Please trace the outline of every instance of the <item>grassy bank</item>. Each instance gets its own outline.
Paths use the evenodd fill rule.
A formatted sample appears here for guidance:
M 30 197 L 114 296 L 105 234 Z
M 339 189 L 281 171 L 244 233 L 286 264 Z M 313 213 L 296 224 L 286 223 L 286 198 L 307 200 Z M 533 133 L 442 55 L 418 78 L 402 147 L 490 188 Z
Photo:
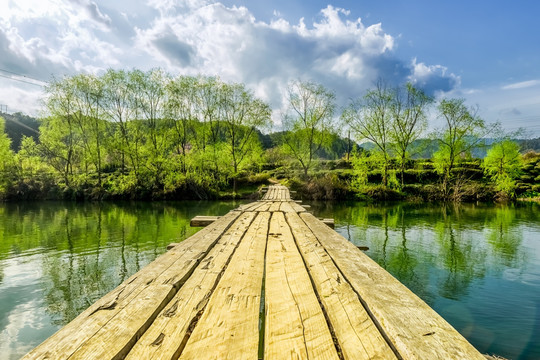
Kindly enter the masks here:
M 104 173 L 99 187 L 96 177 L 82 178 L 68 186 L 49 172 L 44 171 L 22 176 L 13 175 L 4 191 L 4 201 L 57 199 L 72 200 L 179 200 L 184 199 L 205 200 L 238 198 L 247 199 L 258 199 L 260 187 L 276 180 L 297 192 L 297 198 L 316 200 L 335 200 L 352 199 L 372 201 L 393 200 L 404 200 L 416 202 L 444 201 L 448 199 L 441 190 L 441 177 L 430 160 L 421 159 L 409 162 L 403 176 L 403 184 L 401 184 L 397 164 L 393 164 L 389 170 L 388 186 L 382 186 L 382 171 L 377 169 L 368 171 L 367 176 L 361 175 L 351 162 L 343 160 L 324 160 L 316 161 L 311 171 L 306 175 L 302 169 L 292 163 L 267 164 L 238 175 L 236 192 L 233 191 L 233 180 L 212 178 L 200 175 L 180 176 L 167 184 L 159 186 L 152 182 L 137 182 L 117 170 Z M 514 181 L 514 191 L 510 194 L 497 190 L 497 184 L 483 171 L 481 159 L 474 159 L 462 162 L 452 172 L 451 196 L 454 201 L 505 201 L 519 199 L 540 199 L 540 153 L 529 153 L 524 156 L 523 164 L 518 176 Z M 359 185 L 357 179 L 362 176 L 366 182 Z

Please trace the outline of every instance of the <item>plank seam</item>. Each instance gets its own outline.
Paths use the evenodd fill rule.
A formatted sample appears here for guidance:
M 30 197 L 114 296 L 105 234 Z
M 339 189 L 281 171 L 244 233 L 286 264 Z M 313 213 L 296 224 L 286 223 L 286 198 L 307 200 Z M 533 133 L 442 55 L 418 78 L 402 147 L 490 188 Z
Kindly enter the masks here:
M 265 346 L 265 337 L 266 315 L 265 291 L 266 281 L 267 252 L 268 244 L 268 234 L 265 245 L 264 256 L 264 263 L 262 281 L 261 288 L 261 292 L 259 312 L 259 352 L 258 356 L 259 360 L 264 360 Z M 266 233 L 269 233 L 270 228 L 271 216 L 268 222 Z
M 396 356 L 398 360 L 404 360 L 403 356 L 399 352 L 386 332 L 380 323 L 358 291 L 351 285 L 351 288 L 357 296 L 360 302 L 375 325 L 380 333 Z M 300 218 L 312 232 L 320 243 L 320 236 L 315 233 L 313 228 L 304 220 L 302 216 L 299 216 Z M 321 243 L 322 247 L 336 267 L 339 269 L 339 267 L 334 259 L 326 249 Z M 345 281 L 346 281 L 350 284 L 352 284 L 342 271 L 340 271 Z M 321 221 L 315 218 L 313 218 L 317 221 Z
M 136 331 L 134 335 L 119 352 L 111 358 L 115 360 L 124 358 L 134 346 L 137 341 L 148 329 L 158 315 L 163 310 L 176 294 L 182 286 L 192 274 L 206 256 L 228 230 L 236 221 L 239 217 L 240 214 L 231 221 L 223 230 L 219 236 L 209 246 L 204 253 L 204 255 L 195 260 L 193 265 L 188 272 L 186 272 L 185 276 L 173 284 L 172 283 L 171 289 L 164 299 L 143 325 Z M 68 359 L 77 353 L 77 351 L 83 347 L 86 342 L 84 342 L 68 356 Z M 113 316 L 97 330 L 96 334 L 111 321 L 115 318 Z M 131 302 L 136 300 L 136 296 L 128 303 L 124 307 L 128 306 Z M 163 270 L 161 273 L 163 273 L 175 263 L 175 260 L 168 268 Z M 156 278 L 160 276 L 157 274 Z M 142 289 L 139 293 L 143 291 Z
M 297 238 L 292 230 L 291 231 L 294 241 L 294 243 L 301 258 L 305 268 L 310 280 L 312 287 L 320 306 L 330 332 L 338 356 L 340 360 L 345 360 L 334 329 L 330 321 L 329 317 L 325 308 L 321 300 L 313 279 L 305 260 L 303 255 L 299 247 Z M 286 222 L 288 226 L 292 229 L 292 227 L 288 220 L 288 216 L 284 216 Z
M 181 355 L 190 337 L 207 307 L 211 294 L 214 292 L 227 268 L 236 251 L 241 243 L 243 238 L 250 227 L 255 221 L 259 217 L 258 213 L 257 215 L 253 217 L 243 232 L 240 239 L 237 243 L 227 260 L 225 265 L 220 272 L 216 279 L 212 288 L 208 294 L 202 301 L 205 301 L 204 305 L 197 313 L 188 326 L 188 329 L 179 347 L 175 352 L 170 360 L 177 360 Z M 228 229 L 223 233 L 225 234 Z M 239 219 L 240 217 L 236 218 Z

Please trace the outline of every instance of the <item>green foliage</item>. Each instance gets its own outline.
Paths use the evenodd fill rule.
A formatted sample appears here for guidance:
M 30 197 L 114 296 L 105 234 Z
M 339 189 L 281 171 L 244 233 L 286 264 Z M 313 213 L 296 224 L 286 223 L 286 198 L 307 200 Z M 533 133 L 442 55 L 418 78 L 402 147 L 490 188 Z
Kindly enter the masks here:
M 519 145 L 510 140 L 504 140 L 492 146 L 484 160 L 483 166 L 485 173 L 494 181 L 497 190 L 513 197 L 516 185 L 515 180 L 519 175 L 522 164 L 521 156 L 519 152 Z
M 416 197 L 447 200 L 472 199 L 476 190 L 481 198 L 488 193 L 479 160 L 471 158 L 490 129 L 461 99 L 442 100 L 438 106 L 439 114 L 446 124 L 428 142 L 417 139 L 426 126 L 426 111 L 433 100 L 411 85 L 388 88 L 381 82 L 362 98 L 353 102 L 341 116 L 358 140 L 370 139 L 348 159 L 354 143 L 340 138 L 334 130 L 335 94 L 317 83 L 297 81 L 290 84 L 287 95 L 288 107 L 283 116 L 284 131 L 271 134 L 263 134 L 270 126 L 271 109 L 242 84 L 226 83 L 215 77 L 172 76 L 159 69 L 147 71 L 109 70 L 101 76 L 81 74 L 52 81 L 46 89 L 46 116 L 41 120 L 39 140 L 24 136 L 17 156 L 11 151 L 9 138 L 0 132 L 0 193 L 20 198 L 47 198 L 62 195 L 68 198 L 212 198 L 226 190 L 234 197 L 237 182 L 251 186 L 257 181 L 248 179 L 293 178 L 305 184 L 306 194 L 312 190 L 320 198 L 337 198 L 350 191 L 383 199 L 397 198 L 409 190 Z M 493 146 L 484 163 L 483 169 L 498 191 L 517 195 L 536 190 L 540 177 L 540 155 L 532 151 L 523 156 L 524 163 L 511 163 L 518 153 L 515 144 L 510 150 L 505 142 Z M 435 153 L 432 160 L 413 160 L 417 145 Z M 335 192 L 330 191 L 331 183 L 337 187 Z M 344 156 L 340 161 L 327 161 Z M 523 170 L 519 177 L 515 169 Z
M 11 149 L 15 151 L 19 150 L 23 137 L 32 137 L 37 141 L 39 133 L 38 131 L 39 127 L 39 121 L 32 117 L 23 114 L 19 112 L 11 114 L 3 113 L 2 115 L 5 121 L 5 131 L 8 136 L 11 140 Z
M 5 120 L 0 116 L 0 199 L 4 196 L 7 189 L 13 180 L 13 177 L 12 177 L 15 164 L 15 156 L 13 152 L 10 147 L 11 141 L 5 132 Z
M 356 151 L 351 154 L 351 161 L 353 168 L 353 174 L 350 186 L 352 190 L 358 192 L 362 190 L 366 186 L 368 182 L 368 175 L 370 168 L 370 161 L 365 153 L 359 153 Z
M 461 193 L 461 185 L 468 182 L 463 173 L 454 171 L 458 166 L 463 161 L 471 158 L 471 150 L 478 146 L 484 137 L 492 131 L 493 127 L 486 126 L 483 120 L 476 115 L 478 109 L 466 107 L 464 99 L 444 99 L 439 103 L 438 110 L 445 124 L 442 128 L 435 132 L 435 136 L 439 144 L 439 150 L 434 153 L 433 158 L 434 166 L 436 170 L 442 177 L 441 189 L 443 198 L 459 201 Z
M 288 91 L 288 98 L 289 108 L 283 119 L 283 124 L 286 131 L 281 138 L 283 152 L 299 162 L 304 171 L 304 175 L 307 175 L 313 160 L 321 149 L 328 149 L 332 142 L 331 134 L 332 132 L 332 122 L 335 109 L 335 94 L 317 83 L 296 81 L 290 84 Z
M 263 155 L 258 134 L 260 129 L 266 128 L 270 121 L 270 108 L 246 89 L 243 84 L 227 84 L 216 78 L 181 76 L 174 78 L 158 68 L 145 72 L 139 70 L 125 71 L 108 70 L 103 76 L 78 75 L 52 81 L 48 87 L 46 104 L 49 115 L 43 120 L 40 130 L 39 144 L 33 146 L 32 156 L 23 155 L 20 162 L 27 172 L 36 157 L 42 158 L 54 173 L 63 191 L 70 196 L 99 198 L 103 196 L 157 198 L 185 195 L 192 188 L 197 190 L 190 193 L 204 197 L 216 193 L 245 171 L 259 171 L 261 167 L 253 166 L 253 163 L 260 163 Z

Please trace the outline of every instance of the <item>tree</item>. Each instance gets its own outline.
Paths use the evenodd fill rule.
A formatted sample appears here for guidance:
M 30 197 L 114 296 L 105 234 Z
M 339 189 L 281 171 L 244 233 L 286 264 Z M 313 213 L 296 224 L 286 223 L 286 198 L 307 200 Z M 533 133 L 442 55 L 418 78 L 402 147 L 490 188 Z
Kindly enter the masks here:
M 439 115 L 444 120 L 445 125 L 434 133 L 439 145 L 439 150 L 434 153 L 434 165 L 438 173 L 442 175 L 442 189 L 443 198 L 449 199 L 453 189 L 453 200 L 459 200 L 459 192 L 463 181 L 462 174 L 454 174 L 454 170 L 462 159 L 469 157 L 472 149 L 481 145 L 484 138 L 487 134 L 493 130 L 493 126 L 486 126 L 484 122 L 477 114 L 478 107 L 466 107 L 464 99 L 443 99 L 438 106 Z
M 244 84 L 224 84 L 222 87 L 221 117 L 226 129 L 227 137 L 227 146 L 232 159 L 233 171 L 233 193 L 235 194 L 237 190 L 237 179 L 239 168 L 246 156 L 257 148 L 260 148 L 259 141 L 255 128 L 267 126 L 270 122 L 271 110 L 269 106 L 262 101 L 255 98 L 253 94 L 245 88 Z
M 392 118 L 390 136 L 392 147 L 396 153 L 400 167 L 401 186 L 403 187 L 406 162 L 409 156 L 409 151 L 412 143 L 420 137 L 427 125 L 426 114 L 427 107 L 433 102 L 433 99 L 425 94 L 422 90 L 415 88 L 412 84 L 408 83 L 402 87 L 397 87 L 394 91 L 394 99 L 391 107 Z
M 198 96 L 200 101 L 201 125 L 197 137 L 199 140 L 199 147 L 205 154 L 209 145 L 212 147 L 212 160 L 214 167 L 214 174 L 217 175 L 220 173 L 220 158 L 219 153 L 221 138 L 220 139 L 221 124 L 219 110 L 220 112 L 221 96 L 220 91 L 221 83 L 218 78 L 213 77 L 209 77 L 202 80 L 198 89 Z
M 42 155 L 56 171 L 60 173 L 62 177 L 66 187 L 70 187 L 74 172 L 74 168 L 80 157 L 79 150 L 80 137 L 77 131 L 76 124 L 74 118 L 76 111 L 75 94 L 75 90 L 71 80 L 68 78 L 61 80 L 54 80 L 44 89 L 47 95 L 45 104 L 50 116 L 44 118 L 40 127 L 40 144 L 39 148 Z
M 135 119 L 136 107 L 134 101 L 134 83 L 132 79 L 133 72 L 127 72 L 123 70 L 117 70 L 109 69 L 102 77 L 104 87 L 103 92 L 104 99 L 102 104 L 104 118 L 114 124 L 114 141 L 112 142 L 114 150 L 120 153 L 122 174 L 126 173 L 126 155 L 131 163 L 131 168 L 137 180 L 139 177 L 139 137 L 134 133 L 135 127 L 131 126 Z
M 102 111 L 104 103 L 104 90 L 103 81 L 99 78 L 93 75 L 78 75 L 71 78 L 69 82 L 74 91 L 75 112 L 73 117 L 77 125 L 85 152 L 85 157 L 84 161 L 93 164 L 97 174 L 98 184 L 98 188 L 102 188 L 102 163 L 104 156 L 104 146 L 103 144 L 108 137 L 106 135 L 108 123 L 102 119 L 103 116 Z M 85 166 L 87 178 L 89 174 L 88 166 Z
M 483 167 L 485 172 L 495 183 L 497 190 L 507 195 L 512 196 L 515 188 L 515 183 L 514 179 L 519 176 L 522 162 L 518 144 L 508 139 L 503 140 L 494 144 L 488 151 L 483 163 Z
M 143 151 L 144 155 L 144 166 L 146 169 L 149 177 L 147 180 L 152 182 L 157 189 L 163 184 L 163 176 L 165 157 L 165 149 L 166 139 L 163 133 L 164 128 L 163 113 L 165 100 L 165 85 L 169 79 L 169 75 L 159 69 L 153 69 L 146 72 L 136 70 L 132 72 L 131 80 L 133 85 L 133 98 L 136 114 L 137 121 L 141 119 L 145 133 L 146 142 Z
M 375 144 L 375 148 L 381 153 L 383 174 L 382 179 L 382 183 L 386 188 L 388 185 L 388 172 L 390 157 L 390 147 L 389 143 L 391 139 L 392 129 L 392 121 L 395 111 L 393 108 L 394 98 L 393 91 L 386 86 L 382 81 L 379 81 L 374 90 L 369 90 L 363 98 L 352 101 L 342 114 L 342 118 L 351 128 L 359 141 L 368 140 Z
M 335 109 L 335 94 L 319 84 L 308 82 L 295 81 L 290 84 L 288 90 L 288 99 L 289 107 L 284 116 L 283 123 L 285 130 L 289 130 L 282 136 L 282 141 L 285 148 L 295 159 L 299 161 L 304 171 L 304 174 L 307 175 L 313 160 L 318 150 L 329 145 L 332 122 Z
M 176 152 L 181 155 L 182 159 L 181 165 L 181 169 L 184 175 L 187 173 L 186 160 L 189 142 L 194 132 L 193 122 L 197 120 L 199 109 L 199 104 L 198 93 L 199 81 L 197 77 L 184 76 L 180 76 L 169 82 L 166 86 L 167 99 L 165 105 L 165 116 L 170 122 L 175 136 Z
M 13 152 L 10 147 L 12 142 L 5 132 L 5 121 L 3 117 L 0 117 L 0 197 L 5 192 L 11 181 L 11 176 L 15 162 L 15 156 Z

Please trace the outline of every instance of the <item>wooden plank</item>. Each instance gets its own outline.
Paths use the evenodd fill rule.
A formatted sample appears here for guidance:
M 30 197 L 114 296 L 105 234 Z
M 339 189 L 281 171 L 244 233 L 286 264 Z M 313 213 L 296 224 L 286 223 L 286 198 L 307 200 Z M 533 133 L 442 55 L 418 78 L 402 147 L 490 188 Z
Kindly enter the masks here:
M 276 212 L 280 210 L 280 205 L 281 207 L 282 202 L 279 202 L 275 201 L 277 202 L 272 202 L 268 210 L 268 211 L 272 212 Z
M 244 212 L 219 240 L 165 309 L 161 312 L 152 325 L 130 351 L 126 359 L 167 359 L 177 358 L 181 352 L 189 333 L 189 327 L 197 318 L 198 314 L 203 312 L 207 301 L 210 296 L 232 255 L 256 214 L 252 212 Z
M 243 204 L 239 206 L 236 210 L 239 211 L 245 211 L 251 207 L 258 203 L 259 202 L 250 202 L 252 203 Z
M 262 201 L 257 201 L 245 205 L 242 209 L 242 211 L 253 211 L 257 208 L 264 204 L 264 202 Z
M 119 327 L 127 325 L 124 323 L 126 312 L 132 309 L 129 327 L 132 335 L 126 342 L 116 342 L 103 344 L 101 351 L 102 355 L 95 353 L 95 357 L 111 358 L 122 355 L 146 329 L 151 321 L 176 293 L 180 286 L 185 282 L 196 266 L 238 216 L 241 212 L 230 212 L 219 221 L 203 229 L 159 257 L 140 271 L 132 276 L 115 289 L 92 305 L 75 319 L 25 356 L 24 359 L 57 359 L 78 358 L 77 353 L 87 343 L 96 336 L 101 335 L 104 325 L 117 323 Z M 123 316 L 118 316 L 122 312 Z
M 318 219 L 326 225 L 333 229 L 334 229 L 334 219 L 332 218 L 320 218 L 322 219 Z
M 219 216 L 205 216 L 199 215 L 191 219 L 190 224 L 191 227 L 204 227 L 209 225 L 218 219 L 219 219 Z
M 306 213 L 299 214 L 319 240 L 347 280 L 359 295 L 362 302 L 372 317 L 377 319 L 378 325 L 384 332 L 404 359 L 471 359 L 486 360 L 483 356 L 461 335 L 449 324 L 423 301 L 366 255 L 359 250 L 354 245 L 319 221 L 313 215 Z
M 280 211 L 283 212 L 296 212 L 292 207 L 290 204 L 290 202 L 281 202 L 280 205 Z
M 287 213 L 286 218 L 290 226 L 298 247 L 313 281 L 320 300 L 325 309 L 342 352 L 343 359 L 397 359 L 392 350 L 373 322 L 361 303 L 357 295 L 348 282 L 344 280 L 343 276 L 314 235 L 297 213 Z
M 232 259 L 217 287 L 212 294 L 204 312 L 192 333 L 179 359 L 257 359 L 259 338 L 259 313 L 264 266 L 264 261 L 266 242 L 270 213 L 266 212 L 260 212 L 251 225 L 234 254 Z
M 272 203 L 270 202 L 264 202 L 258 207 L 251 211 L 263 212 L 268 211 Z
M 289 202 L 290 205 L 295 212 L 304 212 L 307 210 L 304 207 L 294 202 Z
M 266 317 L 264 358 L 269 359 L 283 358 L 298 359 L 338 359 L 337 350 L 334 343 L 324 315 L 314 291 L 309 276 L 296 246 L 290 229 L 282 212 L 274 212 L 272 216 L 269 233 L 266 263 L 265 293 Z

